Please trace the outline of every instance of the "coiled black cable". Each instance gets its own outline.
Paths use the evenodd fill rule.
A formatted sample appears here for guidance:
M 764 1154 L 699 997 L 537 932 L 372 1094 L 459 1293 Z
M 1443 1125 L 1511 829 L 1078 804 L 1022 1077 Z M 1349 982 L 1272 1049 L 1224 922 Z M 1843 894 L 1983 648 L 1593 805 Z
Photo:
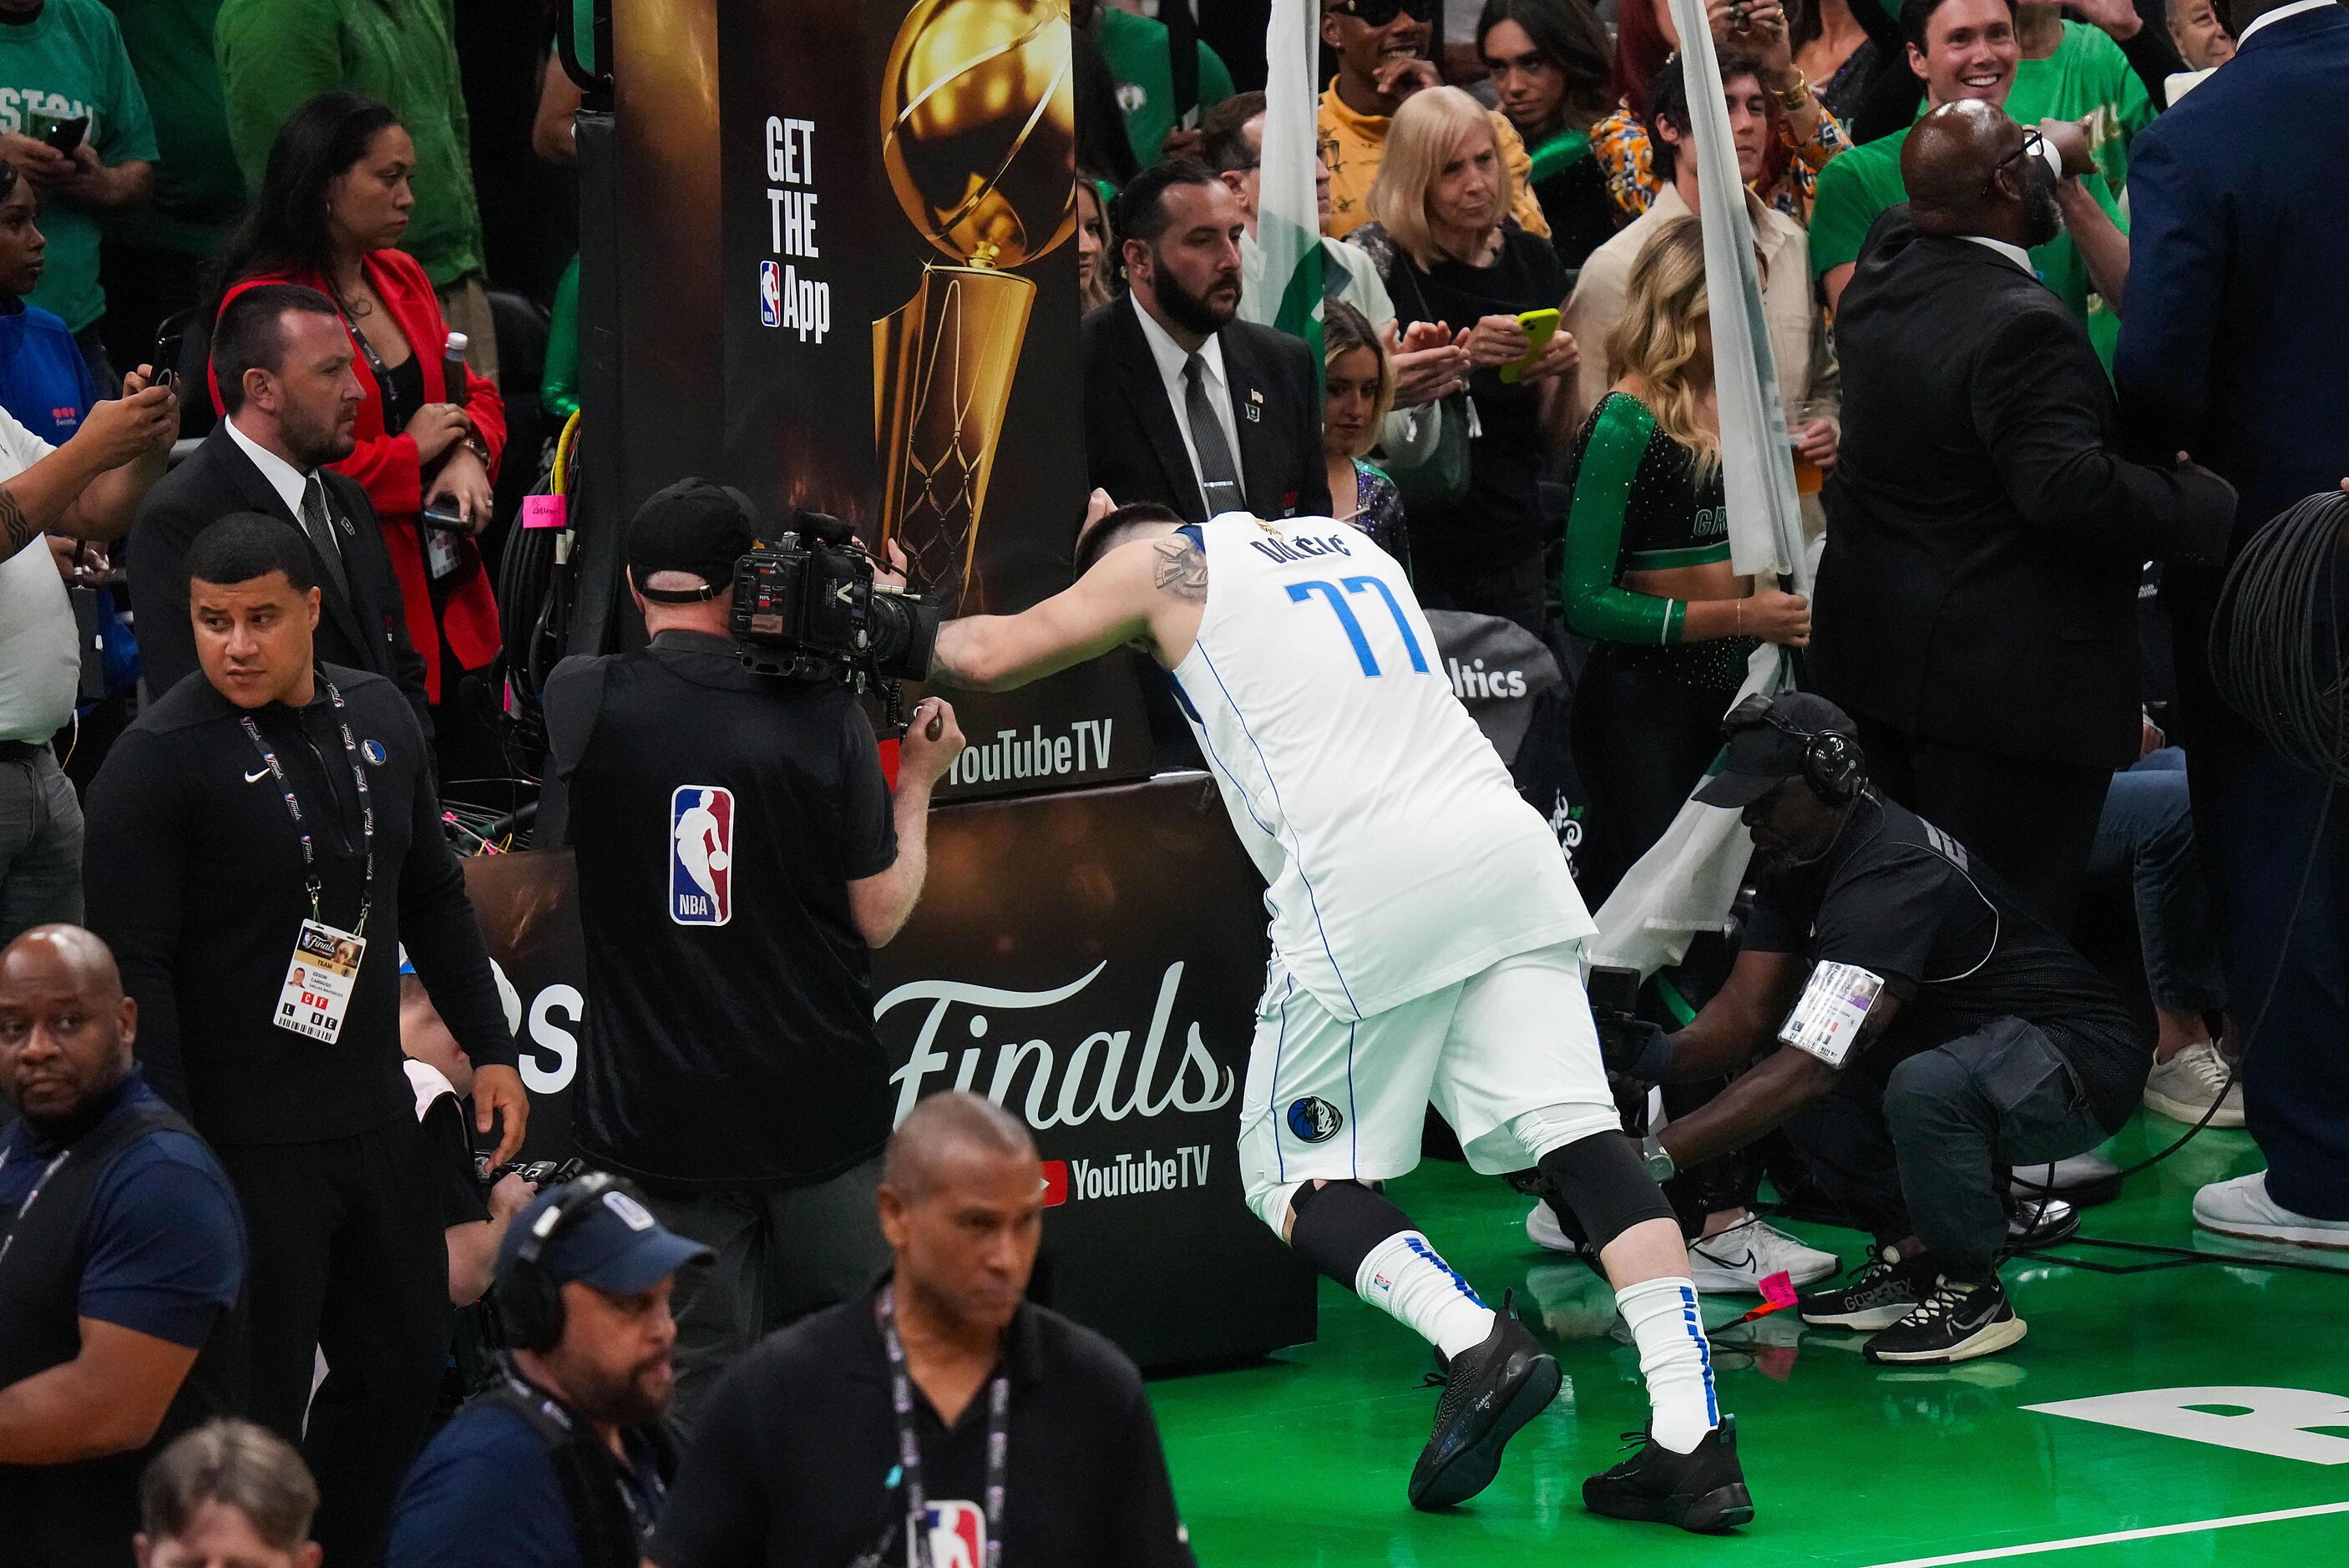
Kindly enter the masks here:
M 2335 789 L 2349 779 L 2349 670 L 2344 667 L 2339 586 L 2344 531 L 2349 528 L 2349 494 L 2338 490 L 2309 495 L 2272 519 L 2248 541 L 2227 573 L 2214 609 L 2206 655 L 2211 681 L 2221 698 L 2289 760 L 2326 781 L 2266 993 L 2229 1068 L 2227 1078 L 2200 1119 L 2163 1150 L 2116 1172 L 2116 1181 L 2165 1161 L 2208 1127 L 2235 1083 L 2263 1027 L 2290 957 L 2291 944 L 2327 828 Z M 2045 1195 L 2054 1189 L 2017 1177 L 2017 1184 Z

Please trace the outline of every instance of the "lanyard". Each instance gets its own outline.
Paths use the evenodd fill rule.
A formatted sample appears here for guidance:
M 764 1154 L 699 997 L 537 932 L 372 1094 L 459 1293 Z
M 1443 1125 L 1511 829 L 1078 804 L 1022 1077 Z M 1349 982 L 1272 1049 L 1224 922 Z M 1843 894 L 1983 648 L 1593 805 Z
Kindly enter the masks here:
M 931 1568 L 923 1465 L 916 1435 L 912 1393 L 905 1353 L 895 1323 L 893 1284 L 883 1290 L 878 1302 L 880 1325 L 889 1364 L 902 1473 L 915 1568 Z M 1009 1377 L 1000 1373 L 990 1382 L 985 1502 L 986 1532 L 983 1568 L 1000 1568 L 1001 1522 L 1005 1500 L 1010 1386 Z
M 336 686 L 319 677 L 336 713 L 337 727 L 352 772 L 361 813 L 364 851 L 364 865 L 360 913 L 353 935 L 364 936 L 371 903 L 375 826 L 368 787 L 347 718 L 347 710 Z M 324 923 L 321 903 L 322 884 L 316 869 L 314 844 L 300 804 L 279 759 L 262 737 L 250 714 L 242 715 L 239 722 L 274 777 L 297 830 L 305 864 L 305 884 L 314 921 Z
M 379 399 L 383 406 L 383 423 L 387 436 L 403 431 L 411 411 L 401 408 L 399 390 L 393 382 L 391 370 L 371 341 L 342 306 L 337 298 L 337 311 L 367 363 L 378 388 Z

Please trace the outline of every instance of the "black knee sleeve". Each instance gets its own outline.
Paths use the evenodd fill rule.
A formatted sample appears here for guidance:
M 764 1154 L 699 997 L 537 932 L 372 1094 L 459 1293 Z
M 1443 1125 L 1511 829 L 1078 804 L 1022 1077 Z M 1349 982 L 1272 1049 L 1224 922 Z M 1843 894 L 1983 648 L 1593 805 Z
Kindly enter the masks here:
M 1654 1218 L 1678 1222 L 1673 1208 L 1651 1176 L 1626 1134 L 1603 1130 L 1551 1150 L 1541 1157 L 1538 1167 L 1551 1186 L 1571 1208 L 1592 1249 L 1602 1250 L 1628 1229 Z
M 1409 1217 L 1381 1195 L 1350 1179 L 1316 1187 L 1310 1181 L 1302 1184 L 1289 1201 L 1294 1221 L 1289 1238 L 1293 1250 L 1319 1271 L 1350 1290 L 1354 1288 L 1362 1263 L 1380 1244 L 1402 1232 L 1414 1228 Z

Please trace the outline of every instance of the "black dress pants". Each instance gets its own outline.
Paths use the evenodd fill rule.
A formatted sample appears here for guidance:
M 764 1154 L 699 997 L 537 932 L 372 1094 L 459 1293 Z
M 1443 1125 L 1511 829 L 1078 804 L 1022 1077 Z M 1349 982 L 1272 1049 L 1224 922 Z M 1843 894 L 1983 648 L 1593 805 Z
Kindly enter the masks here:
M 351 1137 L 282 1144 L 222 1146 L 216 1151 L 242 1200 L 249 1243 L 247 1366 L 251 1418 L 301 1447 L 322 1493 L 315 1532 L 328 1562 L 363 1568 L 378 1561 L 391 1506 L 401 1480 L 427 1439 L 453 1327 L 440 1208 L 421 1129 L 413 1116 L 404 1116 Z M 329 1372 L 313 1399 L 314 1351 L 324 1355 Z
M 1855 716 L 1871 779 L 1887 795 L 1952 837 L 1997 872 L 2033 911 L 2057 934 L 2069 938 L 2112 770 L 2002 756 L 1901 733 L 1876 720 Z

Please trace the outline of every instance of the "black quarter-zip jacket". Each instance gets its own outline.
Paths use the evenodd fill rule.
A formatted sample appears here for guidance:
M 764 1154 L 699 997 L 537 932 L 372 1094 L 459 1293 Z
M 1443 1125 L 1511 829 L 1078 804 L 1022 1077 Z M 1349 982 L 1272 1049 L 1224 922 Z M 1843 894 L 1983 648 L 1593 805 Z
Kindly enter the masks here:
M 374 872 L 366 953 L 340 1037 L 332 1045 L 276 1026 L 274 1015 L 302 921 L 311 916 L 298 829 L 238 709 L 195 672 L 150 706 L 117 742 L 89 790 L 84 868 L 89 926 L 110 944 L 139 1010 L 136 1049 L 151 1086 L 216 1144 L 282 1143 L 346 1137 L 414 1113 L 398 1040 L 398 954 L 402 943 L 441 1016 L 475 1065 L 514 1065 L 517 1058 L 457 859 L 445 841 L 427 749 L 412 707 L 390 681 L 353 668 L 322 664 L 316 699 L 303 710 L 272 703 L 250 716 L 284 768 L 312 837 L 325 922 L 349 931 L 360 918 L 364 854 L 357 788 L 327 686 L 341 692 L 374 811 Z

